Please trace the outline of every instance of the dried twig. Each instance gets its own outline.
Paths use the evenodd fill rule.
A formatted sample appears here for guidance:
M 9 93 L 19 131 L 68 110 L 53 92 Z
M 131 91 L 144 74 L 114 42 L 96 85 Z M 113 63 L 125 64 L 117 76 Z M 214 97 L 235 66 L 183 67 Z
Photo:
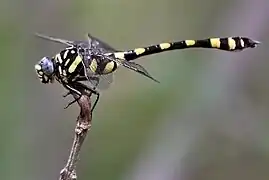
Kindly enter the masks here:
M 77 179 L 76 170 L 76 166 L 79 159 L 79 154 L 83 143 L 89 129 L 90 129 L 92 120 L 91 111 L 91 105 L 90 96 L 88 95 L 82 95 L 82 96 L 78 101 L 78 103 L 80 107 L 80 113 L 77 119 L 77 122 L 75 130 L 75 136 L 73 142 L 72 148 L 66 165 L 61 171 L 59 180 L 75 180 Z

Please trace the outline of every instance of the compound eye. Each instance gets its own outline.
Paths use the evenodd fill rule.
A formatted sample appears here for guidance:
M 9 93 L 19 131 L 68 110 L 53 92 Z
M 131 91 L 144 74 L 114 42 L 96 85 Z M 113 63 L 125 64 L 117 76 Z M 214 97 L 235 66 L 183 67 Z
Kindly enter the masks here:
M 38 76 L 38 77 L 42 83 L 47 83 L 52 82 L 53 78 L 54 69 L 54 65 L 52 59 L 48 58 L 49 57 L 45 57 L 43 58 L 35 65 L 35 69 Z
M 45 58 L 42 58 L 39 64 L 41 66 L 41 70 L 47 75 L 52 75 L 54 72 L 54 67 L 53 63 L 51 59 L 47 57 L 43 57 Z

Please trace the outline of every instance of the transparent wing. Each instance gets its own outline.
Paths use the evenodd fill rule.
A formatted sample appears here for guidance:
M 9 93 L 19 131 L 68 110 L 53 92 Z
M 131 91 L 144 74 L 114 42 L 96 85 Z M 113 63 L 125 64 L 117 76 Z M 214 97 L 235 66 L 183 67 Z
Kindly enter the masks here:
M 112 74 L 102 75 L 93 75 L 85 77 L 86 76 L 80 76 L 75 78 L 74 81 L 75 82 L 80 82 L 88 86 L 93 89 L 102 90 L 108 89 L 113 81 L 113 74 L 111 73 Z
M 88 40 L 89 44 L 90 44 L 94 47 L 97 48 L 101 48 L 106 52 L 115 52 L 116 50 L 111 46 L 98 38 L 93 36 L 89 33 L 86 35 L 88 36 Z
M 101 40 L 93 36 L 89 33 L 87 34 L 88 40 L 89 41 L 72 41 L 63 39 L 50 36 L 39 33 L 35 33 L 36 36 L 43 39 L 59 43 L 64 44 L 70 46 L 78 45 L 85 48 L 89 48 L 90 47 L 102 49 L 105 52 L 112 52 L 116 51 L 115 49 L 108 44 Z
M 74 42 L 72 41 L 67 40 L 53 37 L 45 35 L 39 33 L 35 33 L 36 36 L 43 39 L 51 41 L 56 42 L 70 46 L 73 46 L 74 44 Z
M 135 71 L 136 72 L 149 78 L 156 82 L 160 83 L 160 82 L 150 75 L 146 69 L 142 66 L 139 64 L 133 62 L 125 61 L 124 60 L 124 64 L 123 66 Z
M 101 75 L 89 76 L 89 81 L 92 86 L 99 90 L 104 90 L 108 89 L 113 81 L 113 74 L 112 73 L 105 75 Z
M 116 57 L 112 54 L 109 55 L 113 55 L 114 57 L 108 57 L 110 56 L 106 57 L 111 60 L 112 61 L 113 61 L 122 66 L 127 68 L 140 74 L 151 79 L 152 80 L 158 83 L 160 83 L 159 81 L 154 78 L 154 77 L 150 75 L 146 69 L 142 66 L 136 63 L 120 59 L 114 58 Z

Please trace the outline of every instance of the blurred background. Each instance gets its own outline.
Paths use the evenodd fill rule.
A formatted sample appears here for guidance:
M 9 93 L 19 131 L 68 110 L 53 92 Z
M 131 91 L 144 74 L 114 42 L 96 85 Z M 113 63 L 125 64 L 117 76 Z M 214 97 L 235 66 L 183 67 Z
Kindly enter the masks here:
M 78 166 L 78 179 L 113 180 L 263 180 L 269 179 L 269 110 L 269 68 L 268 53 L 269 29 L 268 12 L 269 0 L 239 0 L 235 1 L 207 0 L 200 1 L 190 0 L 138 0 L 134 1 L 118 0 L 109 1 L 101 0 L 57 0 L 37 1 L 33 0 L 9 1 L 0 2 L 0 23 L 1 84 L 0 169 L 1 179 L 12 180 L 47 180 L 58 179 L 59 173 L 66 163 L 72 143 L 76 118 L 79 112 L 77 105 L 71 107 L 67 110 L 63 109 L 69 100 L 61 97 L 66 91 L 57 83 L 50 85 L 40 84 L 34 70 L 34 64 L 44 56 L 53 56 L 64 47 L 58 44 L 36 38 L 32 35 L 36 32 L 71 40 L 83 40 L 88 32 L 106 42 L 117 49 L 130 49 L 167 41 L 189 39 L 200 39 L 210 37 L 247 36 L 263 43 L 257 48 L 235 53 L 203 49 L 193 49 L 169 52 L 142 58 L 136 61 L 145 67 L 161 84 L 156 83 L 121 67 L 115 74 L 114 82 L 110 89 L 102 93 L 100 102 L 93 116 L 93 125 L 82 149 Z

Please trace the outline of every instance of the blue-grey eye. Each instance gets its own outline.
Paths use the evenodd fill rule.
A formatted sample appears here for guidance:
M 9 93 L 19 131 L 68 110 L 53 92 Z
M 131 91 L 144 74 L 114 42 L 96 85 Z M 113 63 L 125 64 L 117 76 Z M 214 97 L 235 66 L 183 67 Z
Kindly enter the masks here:
M 52 82 L 53 78 L 54 69 L 54 65 L 52 59 L 48 58 L 49 57 L 45 57 L 43 58 L 35 65 L 35 69 L 38 76 L 41 82 L 46 83 Z
M 45 58 L 42 58 L 40 62 L 38 63 L 41 67 L 41 70 L 47 75 L 52 75 L 54 72 L 54 67 L 53 63 L 51 59 L 47 57 L 43 57 Z

